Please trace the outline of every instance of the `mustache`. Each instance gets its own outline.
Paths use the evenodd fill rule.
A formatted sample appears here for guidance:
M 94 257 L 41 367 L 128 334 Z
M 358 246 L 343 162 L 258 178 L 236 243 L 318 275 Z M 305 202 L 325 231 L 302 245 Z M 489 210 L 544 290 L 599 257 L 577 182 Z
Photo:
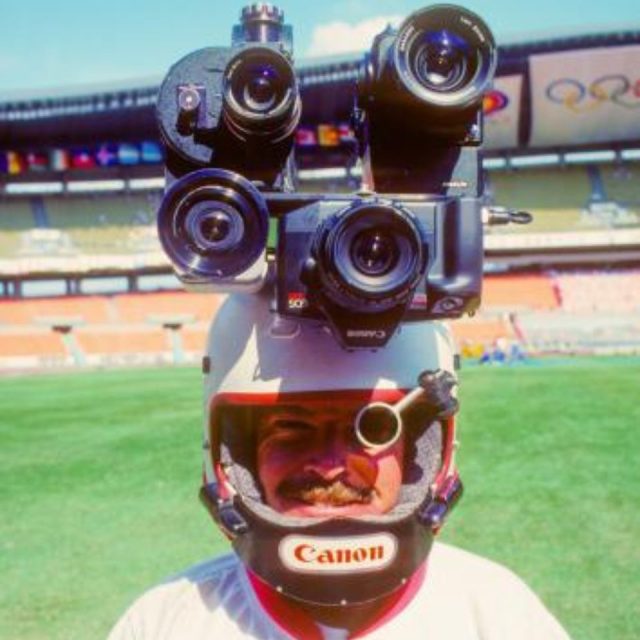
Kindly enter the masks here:
M 334 506 L 342 506 L 355 503 L 367 504 L 371 501 L 373 492 L 372 488 L 363 488 L 354 486 L 341 476 L 331 480 L 327 480 L 315 474 L 309 474 L 289 478 L 283 481 L 278 488 L 278 493 L 285 498 L 300 501 L 310 505 L 319 504 Z

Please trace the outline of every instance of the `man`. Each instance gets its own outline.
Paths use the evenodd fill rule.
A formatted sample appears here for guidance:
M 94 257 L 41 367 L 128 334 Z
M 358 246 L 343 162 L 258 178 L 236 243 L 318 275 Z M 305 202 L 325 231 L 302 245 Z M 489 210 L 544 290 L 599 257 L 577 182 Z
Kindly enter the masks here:
M 345 351 L 319 323 L 283 324 L 269 312 L 269 295 L 231 296 L 219 311 L 211 330 L 206 368 L 205 474 L 201 496 L 219 527 L 230 538 L 236 553 L 198 566 L 144 594 L 113 629 L 110 640 L 235 638 L 335 640 L 349 637 L 462 640 L 563 640 L 568 636 L 525 584 L 504 568 L 460 550 L 432 542 L 460 490 L 454 459 L 456 401 L 453 392 L 453 349 L 447 329 L 438 323 L 406 323 L 386 347 L 377 351 Z

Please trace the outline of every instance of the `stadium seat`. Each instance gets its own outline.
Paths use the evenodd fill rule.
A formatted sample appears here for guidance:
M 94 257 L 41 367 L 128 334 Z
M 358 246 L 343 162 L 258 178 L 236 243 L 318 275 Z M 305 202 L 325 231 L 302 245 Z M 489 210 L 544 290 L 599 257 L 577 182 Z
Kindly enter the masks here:
M 96 330 L 92 328 L 79 328 L 74 333 L 79 348 L 87 355 L 96 354 L 116 354 L 163 353 L 168 352 L 171 348 L 165 331 L 159 328 L 151 328 L 144 330 L 135 330 L 127 328 L 111 328 L 103 330 Z
M 15 325 L 26 325 L 41 322 L 49 318 L 67 318 L 75 320 L 80 320 L 84 323 L 105 323 L 110 321 L 111 317 L 108 307 L 108 298 L 96 296 L 83 297 L 79 296 L 40 299 L 8 300 L 0 304 L 0 324 Z
M 545 274 L 535 274 L 513 275 L 486 276 L 483 282 L 482 309 L 487 310 L 495 309 L 502 310 L 517 310 L 522 308 L 531 309 L 553 309 L 559 307 L 559 302 L 553 279 Z
M 530 225 L 510 225 L 491 229 L 491 233 L 523 233 L 565 231 L 579 229 L 583 210 L 590 200 L 591 188 L 586 170 L 581 167 L 556 167 L 552 168 L 518 169 L 508 171 L 492 171 L 488 173 L 487 187 L 491 203 L 500 206 L 511 207 L 531 212 L 535 218 Z
M 141 323 L 148 322 L 153 316 L 168 315 L 185 315 L 192 316 L 194 321 L 209 323 L 222 298 L 220 295 L 182 292 L 161 292 L 159 293 L 146 293 L 127 295 L 121 295 L 114 297 L 113 302 L 119 321 L 127 323 Z

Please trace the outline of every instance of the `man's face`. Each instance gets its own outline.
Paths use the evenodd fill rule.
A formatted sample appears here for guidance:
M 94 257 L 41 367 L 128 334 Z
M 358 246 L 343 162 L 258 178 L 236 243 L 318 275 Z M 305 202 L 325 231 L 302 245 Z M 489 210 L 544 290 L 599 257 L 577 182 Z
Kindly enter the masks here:
M 264 412 L 258 423 L 258 440 L 257 461 L 258 475 L 268 504 L 277 511 L 288 515 L 312 517 L 373 515 L 387 512 L 396 504 L 402 481 L 402 466 L 404 442 L 402 437 L 392 446 L 381 451 L 364 448 L 355 437 L 353 421 L 362 404 L 332 406 L 328 403 L 308 405 L 294 404 L 277 406 Z

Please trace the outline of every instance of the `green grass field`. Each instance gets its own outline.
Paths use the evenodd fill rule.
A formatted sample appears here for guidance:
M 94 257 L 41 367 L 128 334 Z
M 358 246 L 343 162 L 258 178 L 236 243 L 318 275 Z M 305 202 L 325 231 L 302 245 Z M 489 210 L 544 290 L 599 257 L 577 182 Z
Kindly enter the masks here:
M 136 595 L 164 577 L 227 547 L 196 498 L 200 475 L 201 398 L 199 373 L 194 368 L 97 372 L 0 379 L 0 639 L 103 639 L 113 622 Z M 634 640 L 640 636 L 637 599 L 640 571 L 638 491 L 640 484 L 640 407 L 639 403 L 640 359 L 603 359 L 527 365 L 509 369 L 469 367 L 462 370 L 459 463 L 467 492 L 443 533 L 444 539 L 507 564 L 524 577 L 565 625 L 575 640 Z

